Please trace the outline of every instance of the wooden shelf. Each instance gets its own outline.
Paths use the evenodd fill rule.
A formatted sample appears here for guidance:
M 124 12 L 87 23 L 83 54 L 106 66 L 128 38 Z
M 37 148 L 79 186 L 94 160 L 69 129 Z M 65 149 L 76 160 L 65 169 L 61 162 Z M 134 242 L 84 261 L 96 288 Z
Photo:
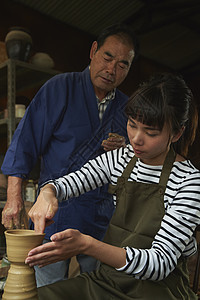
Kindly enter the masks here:
M 41 68 L 30 63 L 23 62 L 17 60 L 9 59 L 3 63 L 0 64 L 0 97 L 4 97 L 7 96 L 8 90 L 11 86 L 8 86 L 8 70 L 9 68 L 14 69 L 15 74 L 10 74 L 10 77 L 14 76 L 16 80 L 16 91 L 20 91 L 24 89 L 25 88 L 31 88 L 36 86 L 40 86 L 53 76 L 60 73 L 59 71 L 51 69 L 47 69 Z
M 31 63 L 10 59 L 0 64 L 0 99 L 7 98 L 8 118 L 4 119 L 0 119 L 0 125 L 6 125 L 7 131 L 7 139 L 8 147 L 11 142 L 12 137 L 16 128 L 17 123 L 19 123 L 19 119 L 15 118 L 15 110 L 16 96 L 17 92 L 18 92 L 36 87 L 40 87 L 42 85 L 49 79 L 55 75 L 59 74 L 60 72 L 56 70 L 44 68 L 39 67 Z

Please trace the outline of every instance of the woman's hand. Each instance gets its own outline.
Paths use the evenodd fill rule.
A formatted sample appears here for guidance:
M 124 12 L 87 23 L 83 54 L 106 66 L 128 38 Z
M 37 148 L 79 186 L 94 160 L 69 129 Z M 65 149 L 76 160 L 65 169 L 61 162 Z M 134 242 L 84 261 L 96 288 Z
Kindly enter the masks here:
M 63 260 L 65 260 L 80 253 L 84 253 L 89 246 L 90 242 L 92 238 L 90 236 L 82 234 L 78 230 L 70 229 L 54 234 L 51 238 L 51 242 L 42 245 L 31 250 L 28 254 L 28 256 L 25 262 L 31 267 L 37 265 L 40 267 Z
M 125 147 L 126 146 L 125 141 L 125 137 L 121 136 L 116 133 L 109 133 L 109 136 L 107 140 L 103 140 L 102 145 L 105 151 L 108 151 L 116 149 L 123 147 Z
M 126 253 L 125 249 L 113 246 L 97 240 L 90 236 L 81 233 L 77 230 L 73 229 L 68 229 L 61 232 L 52 235 L 51 240 L 52 242 L 47 243 L 33 249 L 29 252 L 25 262 L 31 267 L 37 265 L 41 267 L 45 266 L 49 264 L 68 259 L 79 254 L 83 254 L 91 256 L 104 263 L 116 268 L 120 268 L 125 265 L 126 261 Z
M 28 214 L 31 219 L 34 223 L 34 228 L 37 233 L 43 233 L 46 226 L 47 226 L 53 223 L 52 219 L 56 213 L 58 209 L 58 201 L 56 197 L 55 198 L 56 192 L 56 191 L 53 185 L 49 184 L 47 184 L 42 188 L 35 204 L 33 205 Z

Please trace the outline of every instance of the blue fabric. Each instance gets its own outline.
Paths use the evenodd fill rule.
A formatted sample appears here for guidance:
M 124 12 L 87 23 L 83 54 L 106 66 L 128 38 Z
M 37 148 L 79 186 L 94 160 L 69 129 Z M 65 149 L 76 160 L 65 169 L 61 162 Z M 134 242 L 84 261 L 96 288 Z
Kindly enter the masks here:
M 128 97 L 117 89 L 115 99 L 110 102 L 100 123 L 96 98 L 90 78 L 89 66 L 82 72 L 76 72 L 60 74 L 47 81 L 38 92 L 27 109 L 13 136 L 12 142 L 6 154 L 2 167 L 2 172 L 8 175 L 21 177 L 26 179 L 39 157 L 41 158 L 41 169 L 39 185 L 50 179 L 54 179 L 70 172 L 78 169 L 86 162 L 90 159 L 102 153 L 103 149 L 101 146 L 102 140 L 107 138 L 109 132 L 115 132 L 127 138 L 126 129 L 126 125 L 127 119 L 123 111 L 126 102 Z M 89 234 L 99 239 L 103 238 L 105 231 L 114 209 L 112 198 L 107 192 L 107 186 L 104 186 L 79 197 L 60 204 L 59 210 L 54 218 L 55 223 L 46 228 L 46 238 L 50 237 L 54 233 L 69 228 L 73 228 L 78 229 L 85 234 Z

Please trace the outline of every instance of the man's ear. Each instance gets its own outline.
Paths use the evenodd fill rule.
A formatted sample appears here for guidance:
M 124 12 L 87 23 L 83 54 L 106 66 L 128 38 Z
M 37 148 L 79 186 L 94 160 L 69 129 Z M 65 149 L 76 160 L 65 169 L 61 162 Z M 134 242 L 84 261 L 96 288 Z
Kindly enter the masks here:
M 94 56 L 97 50 L 97 45 L 98 47 L 97 41 L 94 41 L 92 44 L 90 52 L 90 58 L 91 60 Z
M 173 143 L 178 141 L 179 139 L 182 135 L 185 129 L 185 126 L 182 126 L 181 130 L 175 135 L 173 136 L 172 141 Z

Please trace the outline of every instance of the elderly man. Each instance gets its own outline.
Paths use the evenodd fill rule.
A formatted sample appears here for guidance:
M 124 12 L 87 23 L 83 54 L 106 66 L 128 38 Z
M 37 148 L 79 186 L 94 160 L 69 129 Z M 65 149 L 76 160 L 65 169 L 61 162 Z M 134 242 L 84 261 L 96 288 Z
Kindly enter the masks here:
M 39 187 L 47 180 L 56 178 L 78 169 L 87 161 L 106 151 L 126 145 L 126 118 L 123 109 L 128 97 L 117 89 L 127 76 L 133 60 L 137 52 L 137 41 L 134 35 L 125 25 L 117 24 L 105 29 L 92 44 L 90 54 L 90 65 L 82 72 L 76 72 L 60 74 L 47 81 L 36 95 L 28 108 L 24 117 L 18 126 L 10 146 L 6 154 L 2 168 L 3 173 L 9 175 L 8 180 L 7 201 L 2 216 L 2 222 L 8 229 L 13 225 L 19 228 L 20 213 L 23 206 L 21 191 L 23 179 L 27 179 L 30 172 L 37 159 L 41 156 L 41 169 L 39 181 Z M 44 220 L 37 221 L 36 232 L 46 232 L 46 240 L 50 242 L 50 235 L 68 228 L 74 228 L 97 239 L 102 240 L 113 212 L 114 207 L 111 195 L 107 191 L 107 185 L 81 196 L 75 201 L 61 204 L 52 224 L 48 215 Z M 68 277 L 69 259 L 41 269 L 36 269 L 37 286 L 42 286 Z M 95 269 L 97 261 L 90 257 L 81 254 L 77 257 L 81 272 L 90 271 Z

